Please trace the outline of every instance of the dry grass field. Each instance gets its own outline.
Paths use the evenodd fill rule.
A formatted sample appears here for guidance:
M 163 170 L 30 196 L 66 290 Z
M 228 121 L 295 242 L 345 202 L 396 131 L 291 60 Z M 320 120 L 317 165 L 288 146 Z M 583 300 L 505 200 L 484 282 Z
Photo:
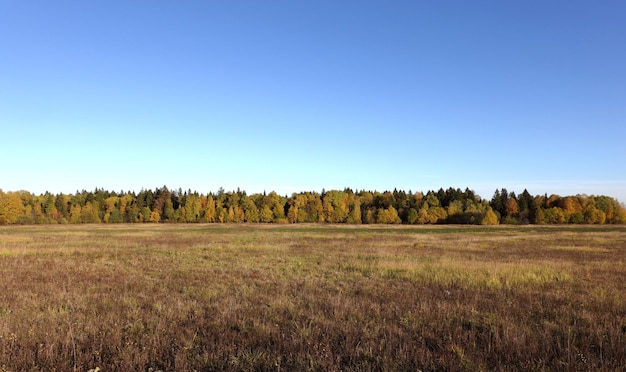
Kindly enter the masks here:
M 425 227 L 405 226 L 271 225 L 143 225 L 16 226 L 0 227 L 0 371 L 140 370 L 144 371 L 281 370 L 367 371 L 384 370 L 623 370 L 626 363 L 626 226 Z

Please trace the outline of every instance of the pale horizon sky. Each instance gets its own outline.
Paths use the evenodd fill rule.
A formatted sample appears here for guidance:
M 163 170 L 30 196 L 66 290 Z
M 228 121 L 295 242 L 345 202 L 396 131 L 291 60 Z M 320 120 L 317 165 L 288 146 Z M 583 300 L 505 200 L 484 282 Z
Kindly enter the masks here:
M 245 0 L 33 1 L 3 0 L 0 11 L 0 190 L 64 193 L 102 188 L 112 191 L 151 189 L 163 186 L 208 192 L 240 188 L 250 193 L 276 190 L 279 194 L 337 189 L 422 191 L 468 187 L 488 200 L 501 187 L 517 193 L 573 195 L 608 195 L 626 203 L 626 47 L 626 4 L 622 1 L 460 1 L 437 2 L 413 1 Z

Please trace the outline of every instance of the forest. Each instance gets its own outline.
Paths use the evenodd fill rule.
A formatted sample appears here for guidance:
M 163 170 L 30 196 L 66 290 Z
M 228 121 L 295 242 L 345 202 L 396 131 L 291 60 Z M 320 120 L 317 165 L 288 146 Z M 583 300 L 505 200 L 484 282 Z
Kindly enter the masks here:
M 290 196 L 282 196 L 274 192 L 249 194 L 240 190 L 226 192 L 221 188 L 215 193 L 202 194 L 195 191 L 171 190 L 164 186 L 153 190 L 142 190 L 138 192 L 112 192 L 97 188 L 93 191 L 78 191 L 73 194 L 54 194 L 47 192 L 38 196 L 27 191 L 0 192 L 0 224 L 69 224 L 104 223 L 332 223 L 359 224 L 480 224 L 484 225 L 507 224 L 622 224 L 626 222 L 626 208 L 613 197 L 580 195 L 571 196 L 547 195 L 530 195 L 526 189 L 518 195 L 505 189 L 496 190 L 490 200 L 483 199 L 468 188 L 464 190 L 451 188 L 425 192 L 384 191 L 354 191 L 350 189 L 295 193 Z

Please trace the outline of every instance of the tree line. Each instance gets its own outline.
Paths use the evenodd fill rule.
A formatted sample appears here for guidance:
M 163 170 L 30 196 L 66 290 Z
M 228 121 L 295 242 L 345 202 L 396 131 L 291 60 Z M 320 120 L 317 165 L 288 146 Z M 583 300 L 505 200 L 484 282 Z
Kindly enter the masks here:
M 240 190 L 227 192 L 222 189 L 205 194 L 194 191 L 170 190 L 166 186 L 152 190 L 142 190 L 138 192 L 112 192 L 101 189 L 65 194 L 46 193 L 38 195 L 25 191 L 5 192 L 0 189 L 0 224 L 73 224 L 96 223 L 335 223 L 358 224 L 618 224 L 626 223 L 626 208 L 612 197 L 580 195 L 563 197 L 558 195 L 531 195 L 525 190 L 518 195 L 505 189 L 496 190 L 491 200 L 481 198 L 468 188 L 464 190 L 451 188 L 426 193 L 396 190 L 383 192 L 362 190 L 356 192 L 351 189 L 295 193 L 290 196 L 282 196 L 274 192 L 249 194 Z

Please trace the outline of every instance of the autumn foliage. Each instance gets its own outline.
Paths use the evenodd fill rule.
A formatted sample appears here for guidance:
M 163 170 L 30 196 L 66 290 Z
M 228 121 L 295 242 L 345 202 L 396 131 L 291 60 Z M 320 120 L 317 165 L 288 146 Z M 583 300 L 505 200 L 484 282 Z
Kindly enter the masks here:
M 469 189 L 452 189 L 416 193 L 395 190 L 382 192 L 343 190 L 293 193 L 290 198 L 274 192 L 250 195 L 240 190 L 225 192 L 222 188 L 216 193 L 203 194 L 193 191 L 171 191 L 166 186 L 152 190 L 142 190 L 138 192 L 112 192 L 97 188 L 94 192 L 83 191 L 72 194 L 32 194 L 26 191 L 10 192 L 0 191 L 0 224 L 160 223 L 334 223 L 357 224 L 609 224 L 626 223 L 626 209 L 616 199 L 606 196 L 532 196 L 525 190 L 519 195 L 504 189 L 496 190 L 491 200 L 482 199 Z

